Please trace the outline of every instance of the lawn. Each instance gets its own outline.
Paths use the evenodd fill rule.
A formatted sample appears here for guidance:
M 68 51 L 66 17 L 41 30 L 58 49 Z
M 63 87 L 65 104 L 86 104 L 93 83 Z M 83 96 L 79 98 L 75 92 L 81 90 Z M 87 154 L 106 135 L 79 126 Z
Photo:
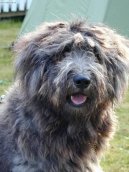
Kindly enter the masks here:
M 103 158 L 102 165 L 105 172 L 129 172 L 129 92 L 127 92 L 126 97 L 123 103 L 116 111 L 118 118 L 118 126 L 117 131 L 114 138 L 111 142 L 111 145 L 106 154 Z M 0 95 L 4 94 L 8 87 L 12 84 L 13 80 L 13 61 L 14 57 L 12 52 L 5 47 L 9 46 L 11 42 L 15 41 L 17 35 L 21 26 L 21 22 L 5 21 L 7 22 L 0 22 Z
M 14 60 L 13 54 L 9 49 L 8 47 L 12 44 L 11 43 L 15 41 L 18 33 L 21 26 L 21 22 L 7 21 L 3 21 L 5 22 L 0 22 L 0 94 L 4 94 L 5 91 L 12 82 L 13 80 L 13 58 Z

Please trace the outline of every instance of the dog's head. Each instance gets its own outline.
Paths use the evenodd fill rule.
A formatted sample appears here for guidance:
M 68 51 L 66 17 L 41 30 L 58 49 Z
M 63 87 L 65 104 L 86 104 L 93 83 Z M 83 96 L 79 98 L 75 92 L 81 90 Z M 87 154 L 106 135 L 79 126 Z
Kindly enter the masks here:
M 129 63 L 129 48 L 128 50 L 129 42 L 124 37 L 120 36 L 110 29 L 104 26 L 96 25 L 88 25 L 84 22 L 76 22 L 71 24 L 67 23 L 62 23 L 49 24 L 45 24 L 39 28 L 34 32 L 28 34 L 21 38 L 16 44 L 15 49 L 18 54 L 18 57 L 16 63 L 16 79 L 18 79 L 23 89 L 29 100 L 36 98 L 37 101 L 43 102 L 43 105 L 47 105 L 49 102 L 49 106 L 70 113 L 76 112 L 81 114 L 90 113 L 100 105 L 105 106 L 109 104 L 113 104 L 114 101 L 120 99 L 127 85 L 127 74 Z

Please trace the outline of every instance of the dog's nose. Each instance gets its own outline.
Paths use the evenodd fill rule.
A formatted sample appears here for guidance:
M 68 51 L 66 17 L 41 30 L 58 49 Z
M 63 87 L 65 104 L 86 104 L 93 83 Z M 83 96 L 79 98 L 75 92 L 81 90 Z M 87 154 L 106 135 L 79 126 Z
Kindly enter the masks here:
M 85 77 L 80 75 L 77 75 L 73 77 L 74 85 L 75 83 L 76 87 L 83 89 L 88 87 L 90 83 L 90 78 L 89 77 Z

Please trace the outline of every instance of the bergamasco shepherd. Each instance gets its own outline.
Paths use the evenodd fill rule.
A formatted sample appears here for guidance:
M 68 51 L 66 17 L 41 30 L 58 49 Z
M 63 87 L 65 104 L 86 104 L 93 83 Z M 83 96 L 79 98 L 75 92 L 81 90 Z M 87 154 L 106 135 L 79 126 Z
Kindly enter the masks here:
M 3 104 L 0 110 L 0 172 L 102 172 L 99 162 L 103 151 L 114 132 L 115 124 L 115 115 L 113 112 L 115 104 L 120 101 L 127 87 L 129 62 L 129 41 L 109 28 L 102 25 L 92 25 L 88 24 L 84 21 L 77 21 L 70 23 L 65 22 L 47 23 L 41 26 L 35 31 L 24 36 L 19 39 L 14 47 L 17 57 L 15 64 L 16 71 L 14 84 L 9 91 Z

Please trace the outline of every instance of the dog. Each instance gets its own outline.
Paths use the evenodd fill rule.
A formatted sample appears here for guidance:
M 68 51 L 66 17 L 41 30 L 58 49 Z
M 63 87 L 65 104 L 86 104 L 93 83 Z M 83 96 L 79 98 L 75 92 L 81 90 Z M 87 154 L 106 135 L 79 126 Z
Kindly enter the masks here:
M 14 51 L 17 57 L 15 63 L 15 82 L 8 92 L 0 111 L 0 171 L 3 172 L 103 172 L 99 164 L 103 151 L 107 146 L 109 141 L 112 137 L 115 130 L 116 120 L 114 112 L 114 107 L 121 100 L 128 85 L 129 51 L 129 41 L 106 26 L 99 24 L 88 24 L 84 21 L 77 21 L 73 22 L 64 22 L 46 23 L 37 28 L 37 30 L 27 34 L 20 38 L 16 43 L 14 47 Z

